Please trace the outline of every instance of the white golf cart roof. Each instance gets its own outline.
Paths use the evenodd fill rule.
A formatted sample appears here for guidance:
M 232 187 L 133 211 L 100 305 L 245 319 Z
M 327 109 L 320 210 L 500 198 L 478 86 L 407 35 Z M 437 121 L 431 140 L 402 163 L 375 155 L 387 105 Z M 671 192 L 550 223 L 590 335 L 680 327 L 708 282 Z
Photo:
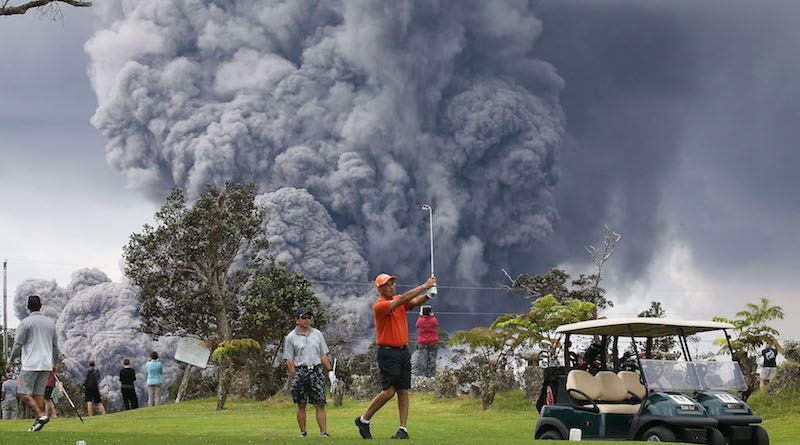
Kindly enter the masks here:
M 679 334 L 681 329 L 686 336 L 702 332 L 726 329 L 735 329 L 731 323 L 704 321 L 683 321 L 660 318 L 618 318 L 616 319 L 600 319 L 568 324 L 559 326 L 555 332 L 565 334 L 624 336 L 627 337 L 631 335 L 631 328 L 635 337 L 654 337 L 669 336 Z

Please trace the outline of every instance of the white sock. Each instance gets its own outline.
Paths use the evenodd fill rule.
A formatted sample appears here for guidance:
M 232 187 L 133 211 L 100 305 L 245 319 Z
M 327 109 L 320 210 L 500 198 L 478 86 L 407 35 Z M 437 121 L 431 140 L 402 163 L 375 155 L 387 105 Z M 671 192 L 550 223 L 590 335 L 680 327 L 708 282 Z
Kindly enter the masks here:
M 362 415 L 360 418 L 362 423 L 368 424 L 370 423 L 369 420 L 364 419 L 364 418 Z
M 407 428 L 402 426 L 400 426 L 399 429 L 404 431 L 407 432 Z

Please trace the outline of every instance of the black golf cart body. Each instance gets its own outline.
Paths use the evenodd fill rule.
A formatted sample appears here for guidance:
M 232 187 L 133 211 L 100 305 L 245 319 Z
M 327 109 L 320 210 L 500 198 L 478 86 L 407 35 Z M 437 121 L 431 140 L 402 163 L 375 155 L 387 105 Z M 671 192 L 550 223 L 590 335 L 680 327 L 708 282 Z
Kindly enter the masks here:
M 746 444 L 765 445 L 769 443 L 765 430 L 756 425 L 761 422 L 745 402 L 730 393 L 747 389 L 737 362 L 692 361 L 686 337 L 702 332 L 722 330 L 728 339 L 727 329 L 733 329 L 732 324 L 701 321 L 680 321 L 652 318 L 594 320 L 560 326 L 555 332 L 564 334 L 565 367 L 546 368 L 544 383 L 539 403 L 541 413 L 535 429 L 535 439 L 567 439 L 571 428 L 581 429 L 582 440 L 641 440 L 733 445 Z M 577 362 L 570 350 L 572 335 L 595 335 L 600 341 L 598 367 L 590 372 L 576 368 Z M 685 361 L 651 359 L 652 340 L 657 337 L 677 336 Z M 634 351 L 633 361 L 621 363 L 618 348 L 619 337 L 630 338 Z M 640 358 L 636 339 L 645 343 L 644 358 Z M 610 345 L 611 357 L 606 356 Z

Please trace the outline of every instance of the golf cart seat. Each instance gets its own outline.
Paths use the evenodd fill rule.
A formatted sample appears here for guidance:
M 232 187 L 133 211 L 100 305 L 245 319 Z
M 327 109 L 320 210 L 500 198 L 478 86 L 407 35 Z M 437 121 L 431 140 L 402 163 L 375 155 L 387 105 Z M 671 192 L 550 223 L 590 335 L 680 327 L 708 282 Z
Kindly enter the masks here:
M 594 411 L 595 406 L 598 413 L 625 414 L 637 414 L 641 403 L 634 403 L 624 382 L 614 373 L 610 371 L 599 371 L 595 377 L 583 370 L 571 370 L 567 378 L 566 387 L 569 395 L 579 403 L 589 401 L 589 405 L 578 405 L 583 409 Z
M 640 377 L 638 373 L 629 371 L 620 371 L 618 374 L 619 378 L 623 381 L 628 391 L 634 394 L 638 397 L 643 400 L 646 395 L 646 390 L 645 386 L 641 382 Z

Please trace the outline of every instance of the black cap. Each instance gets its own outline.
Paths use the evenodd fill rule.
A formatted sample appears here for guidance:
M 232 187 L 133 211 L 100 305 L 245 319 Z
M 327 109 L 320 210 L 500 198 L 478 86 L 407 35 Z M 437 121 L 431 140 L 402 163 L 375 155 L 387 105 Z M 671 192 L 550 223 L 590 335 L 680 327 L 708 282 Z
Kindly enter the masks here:
M 295 311 L 295 318 L 298 319 L 304 315 L 308 314 L 313 315 L 311 310 L 305 307 L 302 307 Z
M 41 301 L 39 296 L 37 295 L 32 295 L 28 297 L 27 307 L 29 310 L 36 311 L 40 309 L 41 307 Z

